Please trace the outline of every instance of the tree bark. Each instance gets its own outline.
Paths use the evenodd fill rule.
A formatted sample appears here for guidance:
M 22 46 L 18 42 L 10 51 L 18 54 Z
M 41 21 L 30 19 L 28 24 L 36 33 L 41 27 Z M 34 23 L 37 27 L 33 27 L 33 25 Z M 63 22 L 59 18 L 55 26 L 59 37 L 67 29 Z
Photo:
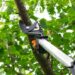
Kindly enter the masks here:
M 35 57 L 39 63 L 45 74 L 46 75 L 55 75 L 51 67 L 50 61 L 46 59 L 43 55 L 44 54 L 39 53 L 36 49 L 34 49 L 31 45 L 33 53 Z M 19 13 L 23 22 L 24 22 L 24 24 L 28 26 L 31 25 L 31 22 L 29 18 L 25 7 L 24 6 L 22 1 L 20 0 L 15 0 L 15 2 L 19 11 Z M 28 36 L 30 44 L 31 44 L 31 40 L 30 36 Z

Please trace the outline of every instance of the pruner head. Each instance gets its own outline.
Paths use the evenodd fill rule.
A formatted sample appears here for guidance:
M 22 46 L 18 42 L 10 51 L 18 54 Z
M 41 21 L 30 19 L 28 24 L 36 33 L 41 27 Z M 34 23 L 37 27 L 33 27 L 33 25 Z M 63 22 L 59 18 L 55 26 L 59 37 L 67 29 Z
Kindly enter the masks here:
M 20 27 L 24 33 L 30 36 L 37 38 L 46 38 L 48 37 L 43 35 L 43 31 L 41 27 L 38 23 L 39 22 L 35 22 L 32 26 L 26 26 L 21 20 L 19 23 Z
M 42 31 L 38 23 L 39 22 L 35 22 L 32 26 L 27 26 L 21 21 L 19 21 L 20 28 L 21 28 L 24 33 L 33 35 L 37 34 L 35 35 L 42 34 L 42 32 L 40 31 Z

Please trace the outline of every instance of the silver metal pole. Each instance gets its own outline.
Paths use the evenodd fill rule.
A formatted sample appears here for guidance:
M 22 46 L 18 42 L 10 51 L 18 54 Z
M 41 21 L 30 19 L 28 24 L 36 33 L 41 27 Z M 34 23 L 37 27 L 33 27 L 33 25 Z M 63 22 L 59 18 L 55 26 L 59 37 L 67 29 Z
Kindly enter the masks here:
M 38 39 L 38 43 L 48 52 L 54 57 L 61 63 L 65 66 L 67 67 L 71 67 L 73 62 L 74 62 L 74 60 L 64 53 L 59 49 L 46 40 L 44 39 Z

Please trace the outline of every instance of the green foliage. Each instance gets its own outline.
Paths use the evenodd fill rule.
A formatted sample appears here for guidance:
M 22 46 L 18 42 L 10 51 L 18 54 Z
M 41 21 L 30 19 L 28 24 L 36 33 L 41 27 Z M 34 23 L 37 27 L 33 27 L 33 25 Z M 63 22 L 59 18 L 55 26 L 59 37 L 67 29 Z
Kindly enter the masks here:
M 26 35 L 22 33 L 22 32 L 18 24 L 19 20 L 19 17 L 17 13 L 18 13 L 14 0 L 8 0 L 4 1 L 0 1 L 0 62 L 2 62 L 2 65 L 0 67 L 0 75 L 3 75 L 4 72 L 7 75 L 33 75 L 34 72 L 35 74 L 36 75 L 43 75 L 43 71 L 42 73 L 41 69 L 36 61 L 29 45 L 29 43 Z M 70 54 L 73 59 L 75 56 L 73 53 L 75 49 L 75 0 L 43 0 L 24 0 L 24 2 L 29 8 L 27 10 L 29 15 L 32 20 L 38 20 L 40 24 L 43 28 L 44 30 L 44 32 L 46 35 L 48 31 L 49 33 L 48 32 L 49 40 L 49 41 L 62 50 L 67 54 Z M 57 75 L 67 75 L 65 74 L 69 73 L 66 69 L 65 71 L 65 67 L 64 67 L 56 60 L 52 58 L 53 61 L 52 62 L 53 66 L 52 64 L 53 69 L 56 74 Z M 41 12 L 39 13 L 43 13 L 46 8 L 48 12 L 48 13 L 51 18 L 51 20 L 47 20 L 44 18 L 39 19 L 39 18 L 34 15 L 36 13 L 34 13 L 36 6 L 40 6 L 39 10 L 36 10 Z M 53 16 L 57 13 L 59 14 L 59 18 Z M 55 8 L 56 6 L 56 10 Z M 72 54 L 74 55 L 71 55 Z

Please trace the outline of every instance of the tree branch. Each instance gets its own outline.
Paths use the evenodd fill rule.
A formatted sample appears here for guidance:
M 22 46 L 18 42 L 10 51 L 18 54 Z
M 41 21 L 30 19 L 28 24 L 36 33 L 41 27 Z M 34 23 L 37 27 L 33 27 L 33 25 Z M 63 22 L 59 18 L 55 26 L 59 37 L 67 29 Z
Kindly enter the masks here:
M 21 18 L 25 25 L 26 24 L 27 26 L 31 25 L 31 22 L 28 16 L 26 9 L 23 4 L 21 0 L 15 0 L 15 2 L 19 11 L 19 13 Z
M 55 75 L 52 69 L 51 68 L 49 60 L 48 60 L 43 56 L 44 55 L 40 53 L 31 46 L 33 50 L 32 50 L 34 55 L 35 55 L 36 58 L 39 63 L 45 74 L 46 75 Z M 31 23 L 31 22 L 28 16 L 26 9 L 23 4 L 21 0 L 15 0 L 17 6 L 22 20 L 27 26 L 32 24 Z M 33 39 L 29 38 L 31 37 L 29 36 L 28 35 L 29 39 L 31 45 L 31 40 Z

